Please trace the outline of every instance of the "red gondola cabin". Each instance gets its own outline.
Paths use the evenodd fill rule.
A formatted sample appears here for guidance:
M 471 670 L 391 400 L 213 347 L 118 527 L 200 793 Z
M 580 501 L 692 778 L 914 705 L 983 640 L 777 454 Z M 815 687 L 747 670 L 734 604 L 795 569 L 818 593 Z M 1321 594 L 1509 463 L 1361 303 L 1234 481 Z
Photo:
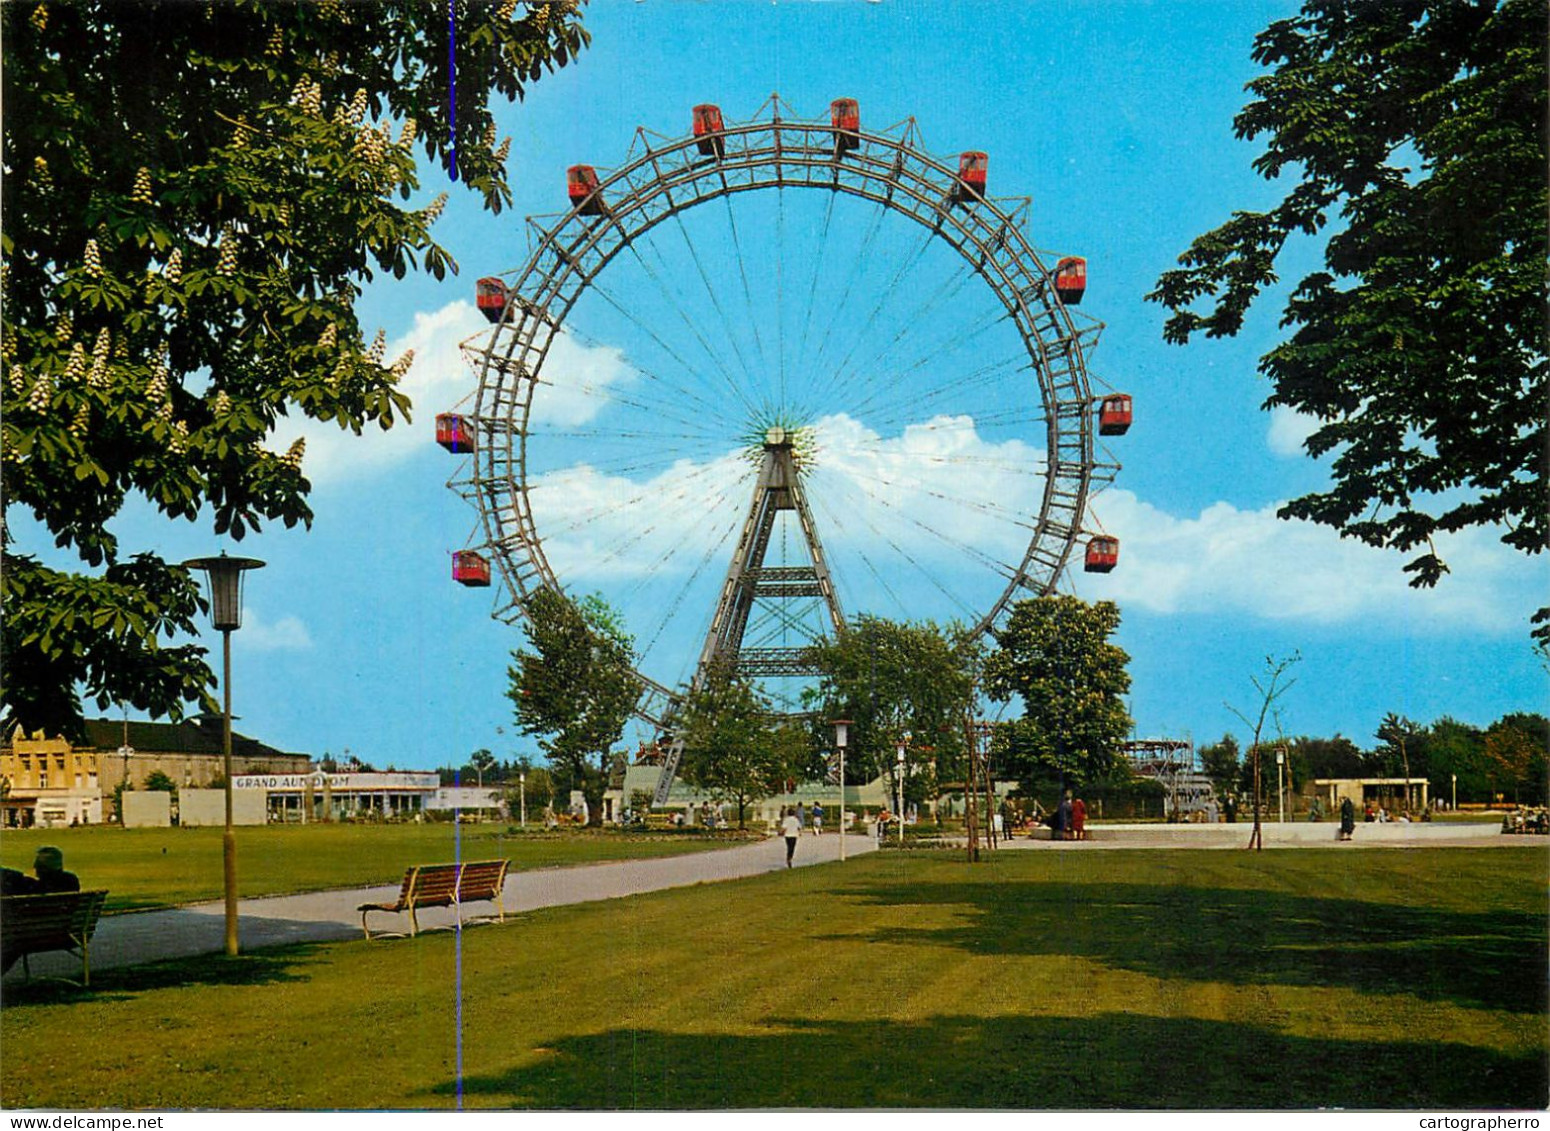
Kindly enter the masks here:
M 969 151 L 960 154 L 959 167 L 955 196 L 959 201 L 983 197 L 987 186 L 988 156 L 985 152 Z
M 1119 549 L 1119 540 L 1113 536 L 1101 535 L 1093 538 L 1087 543 L 1084 568 L 1086 572 L 1107 573 L 1113 570 L 1117 564 Z
M 475 434 L 472 421 L 468 416 L 452 413 L 443 413 L 436 416 L 436 439 L 438 444 L 454 454 L 464 454 L 475 450 Z
M 464 550 L 453 553 L 453 578 L 460 584 L 471 587 L 488 587 L 491 583 L 491 571 L 489 561 L 476 551 Z
M 1062 302 L 1068 305 L 1076 305 L 1080 303 L 1086 289 L 1087 265 L 1085 258 L 1079 257 L 1064 257 L 1057 262 L 1055 274 L 1055 288 Z
M 491 323 L 499 323 L 504 315 L 508 299 L 508 290 L 504 283 L 497 277 L 486 277 L 478 280 L 476 286 L 476 303 L 479 310 Z
M 702 155 L 712 155 L 719 159 L 724 157 L 723 119 L 718 106 L 711 104 L 701 104 L 693 107 L 692 116 L 692 132 L 697 141 L 698 149 Z
M 831 104 L 831 123 L 833 128 L 836 154 L 840 155 L 849 150 L 853 150 L 859 148 L 859 103 L 854 99 L 842 98 L 834 100 Z
M 571 206 L 582 215 L 604 215 L 606 210 L 601 194 L 598 190 L 599 179 L 594 168 L 588 165 L 574 165 L 567 170 L 567 189 Z
M 1122 394 L 1114 394 L 1105 397 L 1101 403 L 1099 415 L 1099 435 L 1124 435 L 1132 424 L 1132 399 L 1130 395 Z

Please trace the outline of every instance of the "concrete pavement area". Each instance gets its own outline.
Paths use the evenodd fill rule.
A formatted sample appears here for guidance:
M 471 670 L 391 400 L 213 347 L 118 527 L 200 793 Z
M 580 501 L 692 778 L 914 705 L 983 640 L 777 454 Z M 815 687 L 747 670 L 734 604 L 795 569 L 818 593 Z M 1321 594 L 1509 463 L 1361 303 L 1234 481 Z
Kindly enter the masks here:
M 776 837 L 760 842 L 669 857 L 511 872 L 502 893 L 507 915 L 540 908 L 612 899 L 663 889 L 732 880 L 785 868 L 785 840 Z M 165 910 L 112 915 L 102 918 L 91 945 L 92 969 L 99 970 L 220 952 L 224 949 L 224 902 L 214 901 Z M 293 943 L 338 941 L 363 937 L 359 907 L 363 903 L 394 902 L 400 884 L 241 900 L 239 904 L 239 941 L 243 951 Z M 834 833 L 801 836 L 795 856 L 795 866 L 807 866 L 839 860 L 840 836 Z M 79 961 L 62 953 L 46 953 L 28 959 L 33 975 L 79 976 Z M 435 908 L 416 912 L 421 929 L 450 926 L 455 921 L 453 910 Z M 371 914 L 372 933 L 408 930 L 408 915 Z M 854 834 L 844 837 L 847 857 L 877 850 L 871 836 Z M 493 912 L 491 903 L 469 904 L 469 915 L 477 917 Z M 8 986 L 23 978 L 20 962 L 3 977 Z
M 1470 822 L 1358 823 L 1351 842 L 1337 842 L 1338 822 L 1262 821 L 1262 842 L 1265 849 L 1336 847 L 1343 849 L 1437 847 L 1449 846 L 1494 847 L 1536 845 L 1544 851 L 1550 844 L 1544 837 L 1502 834 L 1499 822 Z M 1243 849 L 1250 840 L 1252 821 L 1230 824 L 1120 824 L 1089 823 L 1087 829 L 1092 839 L 1084 841 L 1051 841 L 1049 829 L 1039 829 L 1031 839 L 1023 834 L 1001 843 L 1003 848 L 1071 851 L 1132 848 Z

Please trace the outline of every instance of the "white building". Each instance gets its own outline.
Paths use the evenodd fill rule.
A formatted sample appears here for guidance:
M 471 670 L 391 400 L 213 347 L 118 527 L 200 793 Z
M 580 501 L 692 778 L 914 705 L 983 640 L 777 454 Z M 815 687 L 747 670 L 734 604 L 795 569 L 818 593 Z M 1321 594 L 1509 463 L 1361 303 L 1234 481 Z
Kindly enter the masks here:
M 254 774 L 233 776 L 233 790 L 265 790 L 270 820 L 301 822 L 358 819 L 412 819 L 430 808 L 441 784 L 436 772 L 379 772 L 325 773 L 320 771 L 307 774 Z

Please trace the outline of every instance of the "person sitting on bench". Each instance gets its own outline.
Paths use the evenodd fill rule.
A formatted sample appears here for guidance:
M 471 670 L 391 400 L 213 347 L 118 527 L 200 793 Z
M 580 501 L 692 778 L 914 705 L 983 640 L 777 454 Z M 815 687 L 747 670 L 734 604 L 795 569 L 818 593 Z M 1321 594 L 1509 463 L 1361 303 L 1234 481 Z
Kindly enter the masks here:
M 8 895 L 32 895 L 65 892 L 75 892 L 81 890 L 79 879 L 75 874 L 64 870 L 62 850 L 52 846 L 42 846 L 36 852 L 34 862 L 34 878 L 13 869 L 4 869 L 3 882 L 3 894 Z

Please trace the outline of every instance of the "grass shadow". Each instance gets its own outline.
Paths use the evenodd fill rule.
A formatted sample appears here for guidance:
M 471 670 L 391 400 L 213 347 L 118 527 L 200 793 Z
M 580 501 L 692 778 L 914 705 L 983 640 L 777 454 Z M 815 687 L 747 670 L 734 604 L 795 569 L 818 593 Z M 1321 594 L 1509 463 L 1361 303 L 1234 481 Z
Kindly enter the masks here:
M 126 1001 L 137 995 L 161 990 L 205 986 L 257 986 L 308 981 L 308 976 L 298 971 L 319 948 L 316 944 L 298 944 L 228 957 L 223 954 L 183 958 L 142 965 L 112 968 L 93 972 L 91 986 L 83 987 L 46 976 L 28 980 L 8 980 L 0 991 L 0 1007 L 7 1009 L 90 1001 L 99 1002 Z
M 1257 890 L 1126 883 L 1029 881 L 869 886 L 854 893 L 859 902 L 890 906 L 953 905 L 971 910 L 970 922 L 943 928 L 881 927 L 869 936 L 876 942 L 952 947 L 983 955 L 1073 955 L 1161 978 L 1309 986 L 1343 986 L 1369 993 L 1409 993 L 1428 999 L 1520 1013 L 1544 1013 L 1550 1005 L 1550 934 L 1545 917 L 1516 911 L 1464 912 Z
M 936 1016 L 918 1022 L 770 1020 L 770 1033 L 758 1035 L 687 1034 L 626 1029 L 566 1038 L 501 1071 L 447 1081 L 432 1090 L 442 1102 L 461 1091 L 466 1105 L 566 1109 L 862 1108 L 916 1107 L 1039 1110 L 1300 1109 L 1543 1108 L 1547 1100 L 1547 1066 L 1541 1056 L 1512 1057 L 1459 1044 L 1348 1041 L 1287 1036 L 1247 1024 L 1108 1013 L 1089 1018 Z

